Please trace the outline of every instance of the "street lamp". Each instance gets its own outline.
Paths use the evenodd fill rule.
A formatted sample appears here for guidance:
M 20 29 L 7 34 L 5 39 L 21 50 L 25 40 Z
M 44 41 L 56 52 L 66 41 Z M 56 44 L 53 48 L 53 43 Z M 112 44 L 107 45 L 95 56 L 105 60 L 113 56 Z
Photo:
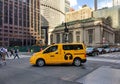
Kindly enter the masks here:
M 67 22 L 63 23 L 65 27 L 64 30 L 65 35 L 64 36 L 64 42 L 67 43 L 68 41 L 68 37 L 69 31 L 67 27 L 67 23 L 65 23 Z

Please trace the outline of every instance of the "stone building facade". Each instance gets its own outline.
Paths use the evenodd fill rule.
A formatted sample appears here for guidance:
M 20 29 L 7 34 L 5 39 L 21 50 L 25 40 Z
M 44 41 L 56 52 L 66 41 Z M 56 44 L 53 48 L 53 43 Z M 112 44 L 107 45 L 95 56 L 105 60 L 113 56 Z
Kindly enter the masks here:
M 98 18 L 105 18 L 110 17 L 112 21 L 112 23 L 111 23 L 113 28 L 120 28 L 120 6 L 114 6 L 116 7 L 105 8 L 94 11 L 93 12 L 93 17 Z
M 114 44 L 114 33 L 112 27 L 107 24 L 104 23 L 103 19 L 102 19 L 88 18 L 90 19 L 79 20 L 70 22 L 66 22 L 68 23 L 66 24 L 70 26 L 67 26 L 68 30 L 68 37 L 69 41 L 67 42 L 72 43 L 78 42 L 76 43 L 82 42 L 86 44 L 86 46 L 100 46 L 104 44 Z M 64 25 L 59 25 L 61 26 L 57 26 L 53 32 L 51 40 L 53 43 L 65 43 L 65 37 L 64 39 L 65 35 L 64 37 L 65 34 L 64 29 L 65 29 Z
M 65 16 L 66 22 L 72 21 L 85 19 L 93 17 L 92 16 L 92 14 L 93 10 L 89 7 L 86 5 L 82 5 L 84 6 L 80 9 L 75 11 L 67 12 Z
M 118 6 L 114 6 L 109 8 L 105 8 L 94 11 L 93 12 L 93 17 L 98 18 L 106 18 L 107 20 L 108 16 L 111 20 L 111 25 L 114 29 L 115 33 L 115 43 L 120 43 L 119 32 L 120 34 L 120 5 L 116 5 Z M 116 1 L 117 1 L 118 0 L 116 0 Z

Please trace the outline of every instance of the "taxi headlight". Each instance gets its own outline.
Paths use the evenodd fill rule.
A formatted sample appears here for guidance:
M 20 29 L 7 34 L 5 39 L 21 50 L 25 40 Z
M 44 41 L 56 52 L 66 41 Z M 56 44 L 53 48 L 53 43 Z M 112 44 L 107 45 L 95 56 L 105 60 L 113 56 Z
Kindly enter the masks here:
M 32 56 L 35 56 L 36 54 L 37 53 L 33 53 Z

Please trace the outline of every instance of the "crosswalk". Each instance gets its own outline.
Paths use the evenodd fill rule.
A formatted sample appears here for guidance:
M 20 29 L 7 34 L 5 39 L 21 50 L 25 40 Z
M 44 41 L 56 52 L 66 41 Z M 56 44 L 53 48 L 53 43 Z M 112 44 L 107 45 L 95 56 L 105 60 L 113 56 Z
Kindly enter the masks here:
M 93 61 L 106 62 L 115 63 L 119 63 L 120 65 L 120 60 L 114 59 L 110 59 L 102 58 L 98 58 L 88 57 L 87 60 Z
M 116 52 L 112 53 L 103 54 L 93 57 L 87 57 L 87 60 L 94 61 L 107 62 L 115 63 L 119 63 L 120 65 L 120 52 Z M 21 58 L 24 58 L 31 57 L 31 54 L 26 54 L 28 53 L 24 54 L 19 54 L 20 59 Z M 12 57 L 6 57 L 6 59 L 14 59 L 13 55 Z M 16 59 L 17 59 L 17 58 L 16 57 Z
M 19 55 L 20 58 L 26 58 L 32 56 L 30 55 Z M 10 57 L 6 57 L 6 59 L 14 59 L 14 57 L 12 56 Z M 16 58 L 17 60 L 17 57 Z
M 103 54 L 93 57 L 87 57 L 87 60 L 94 61 L 108 62 L 113 63 L 119 63 L 120 65 L 120 52 L 116 52 L 112 53 Z
M 120 52 L 112 52 L 114 53 L 110 53 L 98 55 L 98 57 L 100 57 L 111 58 L 120 59 Z

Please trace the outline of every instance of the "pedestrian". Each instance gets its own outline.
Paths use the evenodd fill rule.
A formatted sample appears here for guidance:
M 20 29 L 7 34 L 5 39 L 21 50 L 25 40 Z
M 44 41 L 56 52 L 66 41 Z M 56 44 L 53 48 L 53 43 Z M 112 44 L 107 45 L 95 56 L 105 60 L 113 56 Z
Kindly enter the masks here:
M 7 48 L 5 48 L 5 50 L 7 57 L 9 57 Z
M 2 53 L 0 48 L 0 65 L 2 65 Z
M 15 53 L 14 60 L 17 56 L 18 60 L 20 58 L 18 54 L 18 49 L 15 49 Z
M 3 46 L 0 50 L 1 51 L 2 59 L 2 64 L 3 62 L 5 66 L 6 64 L 6 57 L 5 59 L 6 54 L 6 50 Z
M 13 49 L 10 49 L 10 57 L 13 56 L 14 56 L 14 54 Z

